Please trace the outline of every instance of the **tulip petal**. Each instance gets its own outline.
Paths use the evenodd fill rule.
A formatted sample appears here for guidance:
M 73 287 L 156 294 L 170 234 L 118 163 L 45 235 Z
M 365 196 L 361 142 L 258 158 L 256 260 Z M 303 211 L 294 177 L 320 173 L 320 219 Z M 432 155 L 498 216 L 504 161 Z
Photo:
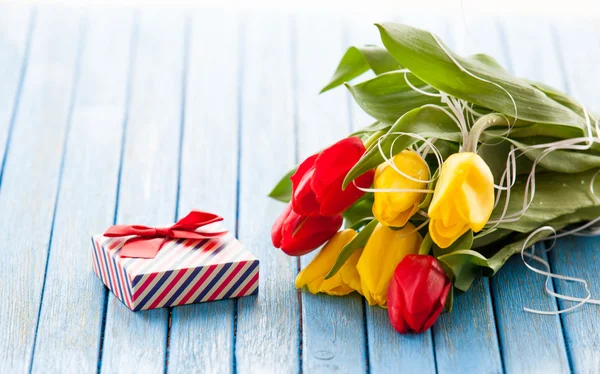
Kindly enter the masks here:
M 387 303 L 388 286 L 397 266 L 407 254 L 417 254 L 422 241 L 422 237 L 411 223 L 407 223 L 401 230 L 393 230 L 386 226 L 378 224 L 371 235 L 356 266 L 360 277 L 362 290 L 365 297 L 370 305 L 379 305 L 385 307 Z
M 466 182 L 462 187 L 464 196 L 469 206 L 469 217 L 473 231 L 478 232 L 485 226 L 491 215 L 494 205 L 494 181 L 493 176 L 489 168 L 481 158 L 477 156 L 467 178 Z
M 309 264 L 301 270 L 296 279 L 296 288 L 300 288 L 305 285 L 317 280 L 319 285 L 323 282 L 324 278 L 334 264 L 341 249 L 356 236 L 356 231 L 348 229 L 336 233 L 312 260 Z
M 357 186 L 364 188 L 370 187 L 373 179 L 374 171 L 369 171 L 355 179 L 356 186 L 352 184 L 348 185 L 345 190 L 341 191 L 341 187 L 345 174 L 331 184 L 317 195 L 317 198 L 321 204 L 319 214 L 322 215 L 335 215 L 345 211 L 365 193 L 357 188 Z
M 313 168 L 307 171 L 299 181 L 293 191 L 292 205 L 295 212 L 302 215 L 311 216 L 318 215 L 320 207 L 319 203 L 314 192 L 311 188 L 310 183 L 314 173 L 315 169 Z
M 363 252 L 363 248 L 359 248 L 361 249 L 357 249 L 340 269 L 336 275 L 340 275 L 342 282 L 352 289 L 357 291 L 362 295 L 363 293 L 361 285 L 360 276 L 356 267 L 357 264 Z
M 452 194 L 454 189 L 462 184 L 466 177 L 465 167 L 474 153 L 464 152 L 453 154 L 443 163 L 438 179 L 433 197 L 429 207 L 429 216 L 432 217 L 438 218 L 436 214 L 441 204 L 453 198 Z
M 441 248 L 445 248 L 449 247 L 452 243 L 469 229 L 469 224 L 464 224 L 461 226 L 457 225 L 456 227 L 460 227 L 460 230 L 453 229 L 451 232 L 455 235 L 448 235 L 448 232 L 441 221 L 432 219 L 429 224 L 429 232 L 433 241 Z
M 284 211 L 279 215 L 272 227 L 271 234 L 272 241 L 273 245 L 277 248 L 281 248 L 281 243 L 283 236 L 283 226 L 286 219 L 289 215 L 292 209 L 292 205 L 290 201 L 286 207 Z
M 374 189 L 423 189 L 427 186 L 425 182 L 429 176 L 427 165 L 420 155 L 410 150 L 406 150 L 393 157 L 394 166 L 403 173 L 413 178 L 422 180 L 424 182 L 418 182 L 405 177 L 387 163 L 383 163 L 377 168 L 374 180 Z M 416 192 L 375 192 L 375 202 L 373 208 L 373 212 L 376 219 L 387 226 L 401 227 L 405 225 L 409 218 L 418 211 L 418 206 L 424 193 Z
M 342 140 L 323 150 L 315 161 L 315 166 L 316 172 L 312 183 L 312 187 L 318 195 L 322 191 L 326 189 L 343 175 L 344 177 L 347 173 L 358 161 L 362 156 L 366 150 L 360 138 L 356 137 L 349 137 Z M 341 183 L 338 188 L 341 190 Z
M 283 224 L 282 233 L 282 238 L 280 248 L 287 254 L 293 256 L 300 256 L 310 252 L 320 246 L 332 237 L 338 231 L 342 224 L 343 220 L 342 216 L 325 217 L 319 216 L 312 216 L 308 217 L 297 214 L 292 208 Z

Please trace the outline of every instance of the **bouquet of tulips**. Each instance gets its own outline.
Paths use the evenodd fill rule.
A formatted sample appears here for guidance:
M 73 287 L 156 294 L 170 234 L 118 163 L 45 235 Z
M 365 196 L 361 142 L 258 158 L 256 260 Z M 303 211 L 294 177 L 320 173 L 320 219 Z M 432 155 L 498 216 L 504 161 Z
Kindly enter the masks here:
M 490 276 L 496 273 L 508 258 L 539 241 L 575 233 L 597 234 L 594 224 L 600 219 L 600 200 L 595 194 L 597 174 L 600 170 L 600 146 L 598 117 L 569 96 L 544 84 L 512 76 L 491 57 L 481 54 L 465 57 L 457 56 L 433 33 L 400 24 L 377 24 L 385 48 L 370 46 L 349 48 L 343 57 L 331 81 L 323 91 L 345 84 L 360 107 L 377 121 L 307 158 L 276 185 L 270 196 L 288 204 L 272 227 L 272 243 L 290 256 L 302 256 L 326 244 L 296 278 L 296 287 L 307 287 L 309 292 L 341 296 L 356 291 L 365 297 L 369 304 L 388 308 L 391 323 L 398 332 L 422 332 L 430 328 L 443 310 L 451 310 L 454 289 L 465 292 L 479 274 Z M 375 76 L 357 84 L 346 83 L 371 70 Z

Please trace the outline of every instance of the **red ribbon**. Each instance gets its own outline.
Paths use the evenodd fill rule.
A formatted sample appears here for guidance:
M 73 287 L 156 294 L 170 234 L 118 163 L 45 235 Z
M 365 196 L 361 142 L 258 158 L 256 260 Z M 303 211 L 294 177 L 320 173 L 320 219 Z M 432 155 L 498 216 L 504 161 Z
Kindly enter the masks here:
M 151 227 L 139 225 L 114 225 L 108 228 L 104 234 L 107 237 L 114 237 L 135 236 L 128 239 L 122 247 L 120 254 L 123 257 L 146 258 L 155 258 L 159 250 L 168 239 L 209 239 L 221 237 L 228 232 L 226 230 L 220 231 L 215 231 L 197 232 L 196 230 L 201 227 L 215 222 L 222 221 L 223 218 L 215 214 L 194 210 L 170 227 Z

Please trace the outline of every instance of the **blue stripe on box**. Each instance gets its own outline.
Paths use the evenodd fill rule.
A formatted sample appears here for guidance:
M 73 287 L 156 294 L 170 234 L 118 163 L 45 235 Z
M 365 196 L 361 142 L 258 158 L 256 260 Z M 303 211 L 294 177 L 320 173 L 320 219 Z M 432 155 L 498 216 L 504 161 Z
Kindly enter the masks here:
M 197 267 L 185 281 L 179 288 L 165 304 L 164 306 L 171 306 L 174 302 L 186 288 L 194 279 L 202 269 L 204 267 Z
M 212 280 L 204 289 L 195 300 L 194 303 L 199 303 L 202 299 L 214 286 L 222 277 L 232 265 L 232 263 L 230 262 L 226 264 L 223 267 Z
M 93 238 L 91 240 L 93 247 L 93 252 L 95 259 L 95 260 L 99 274 L 98 275 L 103 282 L 103 277 L 102 273 L 103 271 L 100 265 L 100 262 L 98 256 L 97 251 Z
M 136 306 L 135 310 L 139 310 L 142 309 L 155 294 L 169 277 L 173 272 L 174 271 L 169 271 L 164 273 L 163 272 L 163 276 L 160 279 L 155 285 L 148 293 L 144 299 Z
M 244 273 L 238 280 L 223 297 L 223 299 L 225 299 L 230 298 L 233 293 L 239 289 L 239 288 L 243 283 L 258 266 L 259 262 L 255 260 L 254 261 L 254 262 Z
M 114 266 L 114 270 L 116 275 L 118 286 L 118 287 L 123 298 L 123 300 L 121 301 L 125 302 L 125 295 L 123 291 L 123 289 L 121 285 L 121 278 L 120 274 L 116 261 L 114 257 L 112 257 L 113 264 Z
M 106 273 L 106 277 L 108 280 L 110 284 L 111 285 L 106 285 L 108 286 L 110 290 L 114 292 L 114 289 L 112 284 L 112 280 L 110 274 L 109 264 L 106 256 L 106 252 L 104 251 L 104 247 L 100 246 L 99 245 L 99 249 L 105 261 L 104 260 L 104 265 Z
M 131 291 L 129 279 L 130 279 L 125 266 L 123 264 L 122 268 L 123 270 L 123 274 L 125 278 L 125 283 L 127 287 L 127 290 L 129 294 L 129 299 L 133 302 L 132 297 L 133 299 L 133 294 Z M 120 249 L 115 252 L 115 257 L 120 253 L 121 249 Z

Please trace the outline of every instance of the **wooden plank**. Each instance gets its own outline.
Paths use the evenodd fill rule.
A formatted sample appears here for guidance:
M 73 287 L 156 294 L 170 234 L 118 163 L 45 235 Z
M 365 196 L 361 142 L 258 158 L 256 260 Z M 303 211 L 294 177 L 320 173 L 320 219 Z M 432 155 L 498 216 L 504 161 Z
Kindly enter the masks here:
M 33 9 L 29 6 L 9 4 L 0 4 L 0 58 L 3 62 L 0 66 L 0 82 L 4 82 L 0 86 L 0 186 L 2 179 L 2 169 L 4 164 L 7 145 L 10 135 L 16 108 L 19 100 L 29 52 L 29 45 L 35 17 Z
M 236 220 L 238 157 L 238 115 L 239 23 L 235 14 L 224 11 L 202 11 L 194 14 L 191 32 L 185 105 L 185 125 L 183 139 L 179 211 L 180 216 L 195 208 L 217 213 L 225 218 L 224 224 L 231 232 L 236 232 Z M 225 300 L 179 307 L 173 309 L 169 351 L 168 369 L 170 373 L 189 373 L 201 369 L 203 373 L 233 373 L 232 354 L 233 350 L 234 300 Z M 219 51 L 218 59 L 213 56 L 213 51 Z M 220 33 L 213 33 L 214 29 L 220 29 Z M 228 28 L 221 28 L 225 24 L 229 24 Z
M 181 117 L 185 19 L 182 12 L 154 9 L 142 11 L 139 17 L 131 82 L 131 96 L 127 119 L 121 181 L 119 194 L 117 219 L 118 223 L 159 225 L 173 223 L 177 204 L 179 150 Z M 168 321 L 168 308 L 133 313 L 110 293 L 109 295 L 101 368 L 103 372 L 129 372 L 164 373 Z
M 466 294 L 456 295 L 453 312 L 449 313 L 443 313 L 432 329 L 436 360 L 437 371 L 441 373 L 465 372 L 502 372 L 502 364 L 499 349 L 496 327 L 488 279 L 478 278 Z M 438 16 L 423 18 L 403 17 L 418 26 L 425 28 L 435 33 L 451 48 L 460 53 L 464 53 L 467 46 L 466 42 L 460 38 L 463 28 L 462 19 L 454 17 Z
M 558 316 L 544 316 L 524 313 L 523 306 L 542 310 L 556 310 L 556 302 L 547 296 L 543 290 L 544 278 L 528 270 L 518 255 L 513 257 L 492 280 L 492 290 L 505 370 L 514 373 L 537 371 L 550 372 L 569 372 L 569 367 L 560 320 Z M 552 42 L 548 27 L 541 19 L 534 23 L 519 20 L 507 19 L 502 21 L 497 29 L 504 52 L 499 61 L 515 75 L 544 82 L 562 89 L 562 76 L 556 56 L 556 49 Z M 482 38 L 480 45 L 498 44 Z M 486 26 L 478 24 L 470 28 L 479 30 Z M 494 21 L 485 24 L 492 26 Z
M 431 332 L 420 334 L 403 335 L 396 332 L 390 324 L 387 310 L 379 307 L 371 307 L 364 301 L 367 327 L 369 368 L 372 373 L 414 372 L 423 373 L 435 373 L 435 362 Z M 348 19 L 346 42 L 347 46 L 373 44 L 382 46 L 377 29 L 372 23 L 387 19 L 383 17 L 365 19 L 361 16 Z M 350 96 L 351 116 L 354 130 L 369 124 L 374 120 L 359 107 Z M 358 80 L 367 79 L 374 74 L 365 74 L 364 78 Z
M 347 95 L 342 88 L 318 96 L 319 91 L 329 80 L 333 69 L 337 64 L 342 55 L 343 29 L 341 20 L 328 14 L 307 12 L 294 17 L 294 64 L 296 107 L 296 127 L 297 125 L 299 162 L 318 151 L 346 137 L 351 130 L 351 124 L 349 120 Z M 336 297 L 325 295 L 314 295 L 303 288 L 302 293 L 302 348 L 303 370 L 312 373 L 337 371 L 342 368 L 345 373 L 362 373 L 366 371 L 366 348 L 363 306 L 363 298 L 356 293 L 345 297 Z M 300 258 L 300 264 L 303 269 L 316 255 L 317 251 Z M 289 285 L 293 286 L 293 279 L 289 279 Z
M 600 101 L 594 83 L 600 81 L 600 54 L 598 48 L 600 41 L 600 28 L 597 21 L 581 19 L 565 19 L 553 29 L 553 41 L 560 52 L 557 56 L 563 67 L 566 85 L 570 93 L 588 108 L 596 113 L 600 112 Z M 600 366 L 600 357 L 598 353 L 598 343 L 600 339 L 600 313 L 597 305 L 585 305 L 575 312 L 561 315 L 572 371 L 581 373 L 596 372 Z M 549 254 L 553 272 L 586 279 L 593 298 L 600 299 L 600 276 L 598 272 L 600 238 L 567 237 L 559 240 Z M 585 296 L 584 291 L 576 285 L 563 282 L 555 282 L 557 291 L 562 294 Z M 561 309 L 574 305 L 569 302 L 559 302 Z
M 238 371 L 242 373 L 258 372 L 297 373 L 300 369 L 300 309 L 297 293 L 292 282 L 297 273 L 297 259 L 288 256 L 278 249 L 273 248 L 270 238 L 270 227 L 283 209 L 283 204 L 265 197 L 283 174 L 295 165 L 294 113 L 293 109 L 290 34 L 290 27 L 287 15 L 279 12 L 248 13 L 247 25 L 243 31 L 241 126 L 242 130 L 239 224 L 239 238 L 260 260 L 259 296 L 238 299 L 237 338 L 235 356 Z
M 130 49 L 130 38 L 124 36 L 131 35 L 132 11 L 99 10 L 88 13 L 86 20 L 86 33 L 76 96 L 74 104 L 54 227 L 44 291 L 32 368 L 32 372 L 96 372 L 98 359 L 100 330 L 105 294 L 103 283 L 93 274 L 88 246 L 90 233 L 101 232 L 113 222 L 120 154 Z
M 42 291 L 55 203 L 60 177 L 60 167 L 65 136 L 67 131 L 76 66 L 80 25 L 79 11 L 42 7 L 38 12 L 25 81 L 17 110 L 11 144 L 7 157 L 0 197 L 0 237 L 3 244 L 3 257 L 0 263 L 0 293 L 5 298 L 0 305 L 0 359 L 2 372 L 24 372 L 29 370 Z

